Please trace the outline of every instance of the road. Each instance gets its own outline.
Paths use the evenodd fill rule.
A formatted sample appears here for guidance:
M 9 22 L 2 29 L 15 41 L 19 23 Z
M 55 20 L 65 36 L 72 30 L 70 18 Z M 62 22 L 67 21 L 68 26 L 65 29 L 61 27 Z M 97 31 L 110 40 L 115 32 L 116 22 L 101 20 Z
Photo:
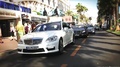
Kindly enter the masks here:
M 48 54 L 36 55 L 22 56 L 18 54 L 16 53 L 18 52 L 14 52 L 14 54 L 9 56 L 5 58 L 0 60 L 0 67 L 120 67 L 120 37 L 114 35 L 110 33 L 108 33 L 104 31 L 97 31 L 96 34 L 90 35 L 86 38 L 76 38 L 76 41 L 74 45 L 72 44 L 68 45 L 65 49 L 64 54 L 61 54 L 61 55 L 57 53 Z

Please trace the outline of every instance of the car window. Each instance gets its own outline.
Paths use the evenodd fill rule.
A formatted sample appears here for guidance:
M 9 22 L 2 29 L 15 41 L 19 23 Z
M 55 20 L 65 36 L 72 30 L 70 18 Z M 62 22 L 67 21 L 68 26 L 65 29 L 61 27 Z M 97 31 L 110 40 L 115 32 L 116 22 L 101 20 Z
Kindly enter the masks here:
M 44 31 L 57 30 L 61 30 L 61 23 L 59 22 L 52 22 L 50 23 L 39 25 L 32 31 L 34 32 Z
M 93 27 L 93 25 L 89 25 L 88 27 Z
M 70 28 L 70 25 L 67 23 L 63 22 L 63 28 L 66 27 Z
M 80 25 L 76 25 L 72 26 L 72 28 L 84 28 L 84 26 Z

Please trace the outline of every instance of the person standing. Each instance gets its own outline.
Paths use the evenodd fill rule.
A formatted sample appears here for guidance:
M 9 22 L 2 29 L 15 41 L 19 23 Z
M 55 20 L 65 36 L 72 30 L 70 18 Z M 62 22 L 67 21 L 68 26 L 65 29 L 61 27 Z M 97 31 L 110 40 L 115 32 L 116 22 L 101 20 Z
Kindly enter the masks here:
M 35 22 L 33 22 L 32 25 L 32 30 L 34 30 L 36 26 Z
M 28 33 L 31 33 L 32 27 L 31 28 L 31 23 L 29 21 L 28 26 Z
M 1 32 L 1 25 L 0 27 L 0 43 L 4 43 L 2 39 Z
M 24 26 L 23 26 L 21 21 L 19 17 L 18 19 L 18 22 L 16 27 L 17 35 L 17 39 L 18 43 L 20 39 L 25 33 Z
M 43 16 L 47 16 L 47 12 L 45 8 L 44 7 Z
M 10 32 L 11 40 L 13 40 L 15 36 L 15 29 L 12 23 L 10 26 Z
M 57 16 L 59 16 L 58 10 L 58 6 L 57 6 L 54 11 L 54 14 Z
M 28 23 L 26 23 L 24 24 L 25 34 L 29 33 L 28 32 Z

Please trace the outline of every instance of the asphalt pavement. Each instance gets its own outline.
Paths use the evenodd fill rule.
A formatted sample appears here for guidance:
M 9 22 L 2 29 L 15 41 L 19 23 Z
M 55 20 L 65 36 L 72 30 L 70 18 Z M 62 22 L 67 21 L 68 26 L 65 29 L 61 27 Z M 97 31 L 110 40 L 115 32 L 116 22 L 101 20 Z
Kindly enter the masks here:
M 0 58 L 6 57 L 12 54 L 13 51 L 16 51 L 17 48 L 17 44 L 18 44 L 16 40 L 12 40 L 12 38 L 11 37 L 2 37 L 1 39 L 2 39 L 2 42 L 0 43 Z M 4 42 L 2 43 L 2 42 Z
M 11 53 L 13 54 L 5 58 L 0 60 L 0 67 L 120 67 L 120 37 L 117 36 L 110 33 L 108 33 L 105 31 L 97 31 L 96 34 L 90 35 L 86 38 L 76 38 L 75 44 L 68 45 L 65 49 L 64 53 L 60 55 L 56 53 L 48 54 L 33 55 L 29 55 L 25 56 L 21 55 L 14 51 L 14 52 Z

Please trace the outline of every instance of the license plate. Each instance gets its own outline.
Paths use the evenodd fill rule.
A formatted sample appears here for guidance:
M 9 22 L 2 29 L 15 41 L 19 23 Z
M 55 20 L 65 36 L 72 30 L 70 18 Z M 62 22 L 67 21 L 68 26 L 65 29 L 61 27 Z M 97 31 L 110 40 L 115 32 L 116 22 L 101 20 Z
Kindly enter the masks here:
M 29 50 L 38 49 L 38 46 L 28 46 L 30 47 L 27 47 L 25 48 Z
M 75 36 L 79 36 L 79 34 L 75 34 Z

